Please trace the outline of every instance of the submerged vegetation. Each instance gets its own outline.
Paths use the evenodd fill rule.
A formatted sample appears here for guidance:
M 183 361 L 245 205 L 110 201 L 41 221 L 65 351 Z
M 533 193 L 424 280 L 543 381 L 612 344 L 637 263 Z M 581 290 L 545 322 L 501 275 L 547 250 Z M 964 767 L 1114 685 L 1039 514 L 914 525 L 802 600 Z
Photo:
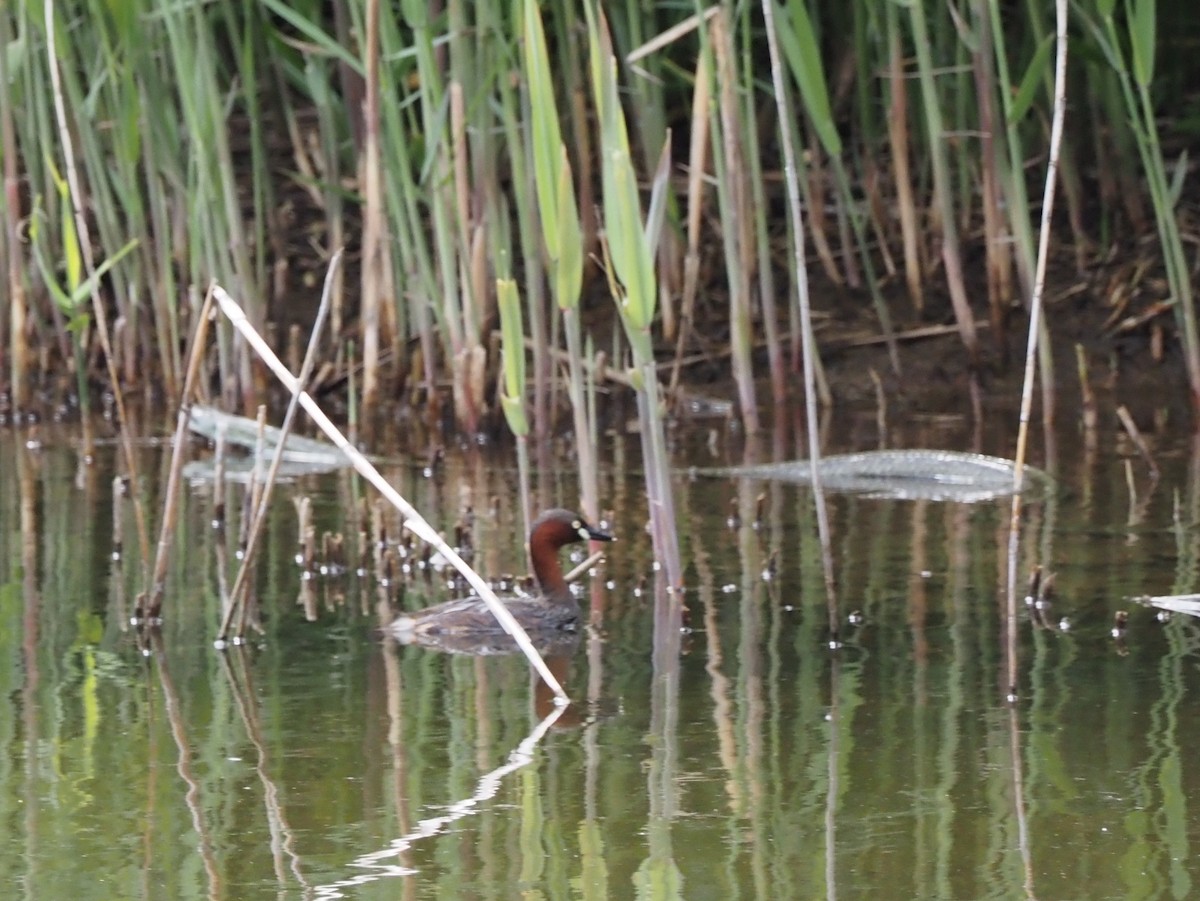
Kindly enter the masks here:
M 738 412 L 747 430 L 757 430 L 765 391 L 779 404 L 800 361 L 800 323 L 786 287 L 800 277 L 787 251 L 779 124 L 802 151 L 800 178 L 813 274 L 872 322 L 898 372 L 897 324 L 954 322 L 965 368 L 1003 359 L 1011 317 L 1031 296 L 1037 214 L 1053 94 L 1054 8 L 1037 3 L 779 3 L 772 7 L 793 116 L 778 122 L 760 4 L 449 4 L 354 2 L 77 2 L 7 4 L 0 14 L 0 143 L 5 181 L 0 376 L 6 418 L 48 411 L 68 397 L 86 402 L 87 379 L 179 396 L 186 336 L 207 286 L 214 278 L 244 303 L 250 322 L 280 340 L 312 321 L 321 273 L 338 247 L 352 251 L 334 283 L 327 359 L 316 386 L 343 385 L 350 370 L 368 413 L 391 396 L 433 416 L 449 398 L 456 423 L 468 435 L 508 420 L 543 442 L 570 406 L 581 449 L 595 428 L 595 387 L 610 371 L 651 393 L 657 365 L 671 390 L 687 384 L 687 359 L 728 353 Z M 1085 289 L 1063 292 L 1161 355 L 1178 347 L 1194 400 L 1200 400 L 1200 350 L 1186 247 L 1187 145 L 1196 132 L 1199 26 L 1183 0 L 1081 0 L 1072 4 L 1059 247 L 1062 276 Z M 243 342 L 221 326 L 210 379 L 230 408 L 253 411 L 268 383 Z M 111 325 L 111 354 L 103 353 L 86 300 L 93 287 Z M 529 379 L 518 379 L 516 340 L 528 345 Z M 1070 353 L 1047 346 L 1044 377 Z M 553 387 L 564 360 L 565 392 Z

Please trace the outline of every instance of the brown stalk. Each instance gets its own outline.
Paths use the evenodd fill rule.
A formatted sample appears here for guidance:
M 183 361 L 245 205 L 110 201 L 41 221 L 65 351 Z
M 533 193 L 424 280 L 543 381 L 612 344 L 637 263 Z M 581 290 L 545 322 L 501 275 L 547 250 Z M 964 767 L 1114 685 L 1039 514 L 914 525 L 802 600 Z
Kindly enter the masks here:
M 0 144 L 4 159 L 4 185 L 5 207 L 4 240 L 0 248 L 2 252 L 8 287 L 11 400 L 13 408 L 19 412 L 27 409 L 29 402 L 29 390 L 26 378 L 29 367 L 29 349 L 26 339 L 27 310 L 19 249 L 21 245 L 20 236 L 21 207 L 17 165 L 18 156 L 12 116 L 11 93 L 4 89 L 0 94 Z M 8 15 L 0 15 L 0 72 L 8 73 L 9 19 Z
M 738 79 L 731 36 L 725 13 L 713 17 L 710 28 L 717 69 L 718 100 L 724 156 L 724 173 L 733 221 L 725 223 L 725 227 L 734 229 L 734 245 L 738 267 L 730 272 L 730 338 L 733 349 L 732 362 L 744 427 L 749 434 L 759 431 L 758 407 L 755 394 L 751 350 L 751 281 L 755 263 L 752 223 L 742 146 L 743 119 L 736 90 Z
M 1125 405 L 1119 405 L 1116 411 L 1122 426 L 1150 470 L 1151 476 L 1156 480 L 1159 476 L 1160 472 L 1149 447 Z
M 1077 370 L 1080 387 L 1081 420 L 1084 430 L 1086 443 L 1094 443 L 1096 429 L 1098 421 L 1098 413 L 1095 394 L 1090 383 L 1089 367 L 1083 346 L 1077 343 L 1075 347 L 1076 352 Z
M 756 127 L 747 130 L 747 139 L 752 157 L 750 186 L 754 215 L 754 235 L 757 258 L 757 291 L 762 332 L 767 346 L 768 366 L 773 404 L 777 414 L 786 408 L 790 393 L 788 364 L 780 322 L 779 307 L 790 308 L 786 298 L 779 298 L 774 271 L 772 241 L 769 230 L 768 220 L 770 213 L 762 171 L 760 138 Z
M 311 498 L 307 495 L 293 499 L 297 515 L 298 533 L 298 553 L 302 575 L 302 580 L 307 581 L 307 577 L 312 575 L 316 570 L 315 560 L 316 556 L 316 535 L 313 523 Z
M 879 161 L 872 157 L 868 157 L 863 160 L 864 176 L 864 184 L 867 197 L 867 208 L 870 224 L 888 281 L 893 280 L 897 271 L 896 263 L 889 245 L 890 231 L 886 224 L 889 217 L 883 187 L 883 177 Z
M 363 108 L 363 153 L 360 172 L 364 195 L 361 306 L 363 369 L 363 410 L 374 410 L 380 387 L 380 347 L 387 340 L 383 333 L 383 315 L 380 310 L 390 295 L 391 283 L 384 231 L 383 194 L 380 147 L 379 30 L 380 0 L 367 0 L 364 48 L 366 75 L 366 95 Z
M 978 342 L 964 281 L 961 252 L 949 167 L 945 144 L 946 138 L 941 112 L 941 101 L 934 82 L 934 74 L 926 64 L 920 73 L 933 175 L 933 191 L 938 219 L 936 226 L 941 232 L 941 251 L 952 307 L 961 338 L 973 369 L 979 363 Z M 918 49 L 919 59 L 928 56 L 930 43 L 924 5 L 911 3 L 908 8 L 914 43 Z
M 826 196 L 826 187 L 827 181 L 821 162 L 823 158 L 819 140 L 814 135 L 806 168 L 808 192 L 806 198 L 810 211 L 808 223 L 813 244 L 818 259 L 831 283 L 837 286 L 845 285 L 845 279 L 836 262 L 826 230 L 827 219 Z
M 863 286 L 863 277 L 859 268 L 857 246 L 851 231 L 848 211 L 839 196 L 834 205 L 835 217 L 841 251 L 841 256 L 845 270 L 846 285 L 850 288 L 859 291 Z
M 705 188 L 704 179 L 707 161 L 711 99 L 711 55 L 702 51 L 697 62 L 692 103 L 687 188 L 687 247 L 684 260 L 684 279 L 680 307 L 680 319 L 677 336 L 674 366 L 672 370 L 668 391 L 674 391 L 678 385 L 681 357 L 691 330 L 700 272 L 700 245 Z
M 123 557 L 123 533 L 124 521 L 122 500 L 125 494 L 125 481 L 122 476 L 118 475 L 113 478 L 112 487 L 112 555 L 115 560 Z
M 250 469 L 243 494 L 241 513 L 238 523 L 237 556 L 242 562 L 238 575 L 245 569 L 245 563 L 256 511 L 263 493 L 264 476 L 262 470 L 266 452 L 265 434 L 266 426 L 266 405 L 258 405 L 256 420 L 256 441 L 252 454 L 253 464 Z M 240 637 L 244 632 L 248 621 L 247 604 L 235 604 L 233 591 L 222 590 L 222 624 L 231 616 L 237 614 L 236 632 Z
M 165 589 L 165 583 L 172 539 L 176 530 L 184 452 L 186 445 L 187 426 L 193 395 L 207 344 L 207 335 L 212 312 L 212 291 L 210 287 L 200 311 L 194 330 L 182 394 L 178 407 L 172 454 L 165 494 L 161 525 L 146 611 L 146 615 L 153 620 L 160 618 Z

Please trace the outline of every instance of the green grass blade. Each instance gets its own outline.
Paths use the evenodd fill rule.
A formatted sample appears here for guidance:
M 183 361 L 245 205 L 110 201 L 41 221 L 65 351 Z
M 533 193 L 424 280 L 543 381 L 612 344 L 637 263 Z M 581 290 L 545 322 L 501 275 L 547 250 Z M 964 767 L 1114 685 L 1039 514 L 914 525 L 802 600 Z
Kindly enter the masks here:
M 1155 65 L 1156 25 L 1156 0 L 1131 0 L 1132 6 L 1128 18 L 1134 78 L 1139 87 L 1148 87 L 1152 81 Z
M 1028 111 L 1041 88 L 1050 59 L 1050 55 L 1054 45 L 1054 33 L 1048 33 L 1038 45 L 1021 80 L 1010 109 L 1008 123 L 1014 125 L 1020 122 Z
M 580 296 L 583 270 L 583 239 L 575 198 L 572 172 L 565 146 L 559 144 L 560 163 L 556 188 L 557 200 L 558 255 L 553 261 L 556 299 L 560 307 L 575 306 Z
M 787 14 L 776 15 L 779 41 L 798 85 L 806 108 L 826 152 L 832 156 L 841 156 L 842 142 L 833 119 L 829 99 L 829 95 L 815 34 L 804 0 L 793 0 L 788 5 Z
M 293 4 L 281 2 L 281 0 L 263 0 L 264 5 L 295 28 L 326 54 L 348 66 L 359 75 L 366 75 L 361 60 L 343 47 L 329 34 L 315 23 L 303 16 L 293 8 Z
M 549 257 L 553 260 L 560 258 L 560 214 L 563 201 L 559 193 L 562 143 L 544 30 L 537 0 L 526 0 L 524 7 L 524 51 L 525 73 L 529 91 L 535 180 L 541 214 L 544 239 Z

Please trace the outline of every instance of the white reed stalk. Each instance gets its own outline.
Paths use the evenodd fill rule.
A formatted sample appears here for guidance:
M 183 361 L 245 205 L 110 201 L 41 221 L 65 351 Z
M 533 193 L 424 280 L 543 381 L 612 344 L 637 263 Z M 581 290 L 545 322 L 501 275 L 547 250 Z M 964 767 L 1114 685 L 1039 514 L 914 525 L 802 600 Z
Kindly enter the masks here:
M 355 469 L 383 495 L 404 516 L 404 526 L 436 549 L 460 572 L 489 608 L 503 629 L 511 636 L 544 681 L 556 695 L 556 704 L 569 704 L 569 698 L 532 643 L 524 629 L 486 583 L 442 538 L 427 522 L 383 477 L 378 471 L 326 416 L 312 397 L 299 389 L 299 382 L 287 368 L 249 322 L 240 305 L 219 285 L 214 285 L 213 294 L 222 311 L 251 347 L 293 394 L 298 396 L 300 404 L 329 439 L 348 457 Z
M 1040 226 L 1039 242 L 1030 312 L 1025 373 L 1013 470 L 1014 478 L 1010 525 L 1008 556 L 1007 653 L 1010 701 L 1015 700 L 1017 688 L 1016 593 L 1017 556 L 1024 468 L 1035 373 L 1035 367 L 1050 236 L 1060 148 L 1065 114 L 1065 85 L 1067 53 L 1067 0 L 1056 0 L 1056 54 L 1054 103 Z

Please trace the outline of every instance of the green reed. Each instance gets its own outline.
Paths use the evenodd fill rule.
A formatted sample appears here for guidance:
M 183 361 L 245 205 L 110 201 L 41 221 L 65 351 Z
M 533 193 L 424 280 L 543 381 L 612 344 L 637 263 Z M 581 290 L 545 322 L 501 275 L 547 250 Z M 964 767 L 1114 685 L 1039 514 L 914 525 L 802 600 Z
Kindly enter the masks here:
M 925 125 L 933 177 L 933 191 L 938 219 L 935 227 L 940 231 L 943 248 L 942 259 L 947 275 L 947 285 L 961 338 L 972 361 L 979 356 L 974 320 L 967 297 L 958 235 L 959 231 L 955 200 L 953 195 L 950 165 L 944 142 L 945 128 L 941 96 L 935 83 L 934 66 L 930 45 L 930 34 L 923 5 L 918 2 L 908 5 L 909 23 L 916 54 Z
M 523 5 L 524 42 L 522 59 L 529 96 L 531 147 L 538 213 L 554 297 L 562 316 L 568 351 L 568 390 L 573 417 L 579 466 L 583 512 L 594 521 L 599 515 L 598 480 L 593 419 L 589 419 L 584 387 L 582 332 L 579 316 L 579 303 L 583 271 L 583 235 L 577 208 L 572 170 L 560 130 L 552 73 L 541 16 L 535 0 L 527 0 Z
M 1156 4 L 1151 0 L 1125 0 L 1122 28 L 1115 17 L 1116 0 L 1101 0 L 1096 5 L 1097 20 L 1079 13 L 1118 78 L 1120 92 L 1148 184 L 1169 287 L 1183 347 L 1194 410 L 1200 411 L 1200 344 L 1190 272 L 1184 250 L 1177 209 L 1186 168 L 1186 150 L 1182 155 L 1173 173 L 1169 175 L 1166 155 L 1160 141 L 1156 107 L 1150 91 L 1156 65 Z
M 112 348 L 121 381 L 133 386 L 154 372 L 169 393 L 179 387 L 181 346 L 199 291 L 213 276 L 236 288 L 257 324 L 292 318 L 304 275 L 320 268 L 332 247 L 361 234 L 363 261 L 346 278 L 361 300 L 347 310 L 334 298 L 334 344 L 359 316 L 368 402 L 408 378 L 411 398 L 433 410 L 448 382 L 460 428 L 472 433 L 492 421 L 487 388 L 501 364 L 492 346 L 500 253 L 515 259 L 532 347 L 532 428 L 551 428 L 552 346 L 565 345 L 568 404 L 579 410 L 586 337 L 575 280 L 596 250 L 596 214 L 608 216 L 609 199 L 594 196 L 605 162 L 595 97 L 587 85 L 579 10 L 561 1 L 538 5 L 540 82 L 554 84 L 549 103 L 523 95 L 529 61 L 527 6 L 402 3 L 396 16 L 374 0 L 235 3 L 73 0 L 59 4 L 62 87 L 99 262 L 137 241 L 103 279 L 105 302 L 121 325 Z M 1045 140 L 1051 99 L 1047 10 L 1030 1 L 1005 12 L 992 0 L 950 9 L 878 0 L 839 7 L 789 0 L 771 8 L 800 110 L 796 123 L 808 237 L 827 280 L 870 296 L 881 333 L 942 313 L 926 296 L 947 295 L 969 360 L 980 354 L 972 323 L 985 309 L 998 341 L 1016 294 L 1029 294 L 1032 264 L 1031 199 L 1026 184 Z M 666 179 L 662 229 L 648 263 L 657 296 L 647 334 L 672 343 L 680 361 L 702 345 L 699 316 L 729 329 L 735 387 L 747 425 L 753 428 L 765 344 L 776 406 L 783 402 L 782 342 L 790 340 L 795 363 L 798 327 L 777 328 L 773 286 L 786 269 L 773 243 L 782 201 L 761 46 L 763 16 L 754 6 L 706 9 L 620 1 L 606 6 L 628 125 L 631 187 L 643 195 L 668 143 L 688 148 L 684 180 Z M 1131 248 L 1146 229 L 1157 229 L 1193 389 L 1200 395 L 1200 344 L 1176 213 L 1187 170 L 1172 158 L 1185 136 L 1182 88 L 1195 71 L 1182 0 L 1094 0 L 1073 6 L 1079 49 L 1070 62 L 1071 104 L 1061 158 L 1065 218 L 1077 265 L 1090 266 L 1103 253 Z M 3 103 L 7 289 L 0 305 L 7 383 L 23 397 L 40 359 L 75 366 L 68 323 L 19 228 L 40 200 L 41 247 L 63 247 L 65 229 L 48 160 L 59 157 L 41 11 L 26 3 L 3 7 Z M 256 406 L 262 382 L 238 338 L 218 336 L 219 380 L 230 404 Z M 534 120 L 553 111 L 558 143 L 545 141 Z M 911 303 L 901 304 L 887 289 L 902 280 Z M 563 316 L 548 319 L 547 286 Z M 979 250 L 979 291 L 968 266 Z M 670 384 L 681 387 L 689 372 L 680 364 Z
M 526 376 L 526 359 L 520 298 L 516 282 L 509 278 L 497 279 L 496 289 L 502 336 L 502 383 L 499 390 L 501 408 L 509 428 L 515 438 L 518 458 L 518 472 L 521 488 L 523 534 L 528 534 L 533 518 L 529 476 L 528 441 L 530 430 L 525 404 Z
M 653 264 L 664 211 L 669 146 L 665 147 L 654 178 L 648 214 L 643 222 L 625 115 L 619 101 L 615 57 L 603 14 L 590 3 L 585 6 L 588 23 L 589 67 L 600 129 L 603 193 L 603 212 L 611 291 L 631 350 L 633 365 L 630 375 L 637 392 L 645 466 L 646 495 L 656 555 L 666 571 L 668 587 L 682 588 L 682 572 L 665 434 L 660 386 L 655 364 L 651 334 L 657 299 L 657 282 Z
M 788 15 L 779 17 L 778 39 L 804 103 L 804 107 L 833 170 L 840 201 L 853 230 L 855 250 L 861 259 L 869 292 L 885 339 L 893 371 L 898 375 L 900 371 L 899 357 L 889 309 L 881 293 L 870 248 L 867 241 L 865 208 L 854 199 L 848 172 L 844 162 L 844 146 L 833 117 L 826 78 L 822 66 L 813 24 L 804 3 L 794 0 L 788 7 Z M 847 252 L 846 264 L 851 266 L 854 254 Z

